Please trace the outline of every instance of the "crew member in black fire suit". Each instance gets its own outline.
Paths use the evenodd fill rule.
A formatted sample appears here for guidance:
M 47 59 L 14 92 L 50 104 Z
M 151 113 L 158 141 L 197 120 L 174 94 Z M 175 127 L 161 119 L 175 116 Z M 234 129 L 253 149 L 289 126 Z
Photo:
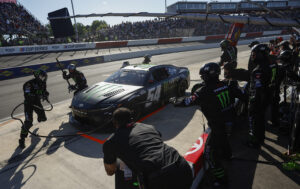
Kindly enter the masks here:
M 193 179 L 192 170 L 187 161 L 173 148 L 165 144 L 162 139 L 160 134 L 153 126 L 140 123 L 133 123 L 131 117 L 131 113 L 129 109 L 125 108 L 119 108 L 113 112 L 113 124 L 116 129 L 115 133 L 109 137 L 103 146 L 104 160 L 104 164 L 107 174 L 111 176 L 116 173 L 117 165 L 117 158 L 121 159 L 138 177 L 140 182 L 140 185 L 147 189 L 188 189 L 191 187 Z
M 248 69 L 245 69 L 241 68 L 235 69 L 232 65 L 228 64 L 226 64 L 224 65 L 224 69 L 227 71 L 226 78 L 229 79 L 241 81 L 245 81 L 249 82 L 250 78 L 250 74 L 252 71 L 256 66 L 252 61 L 250 56 L 248 63 Z M 247 45 L 251 48 L 259 43 L 258 41 L 254 41 Z
M 225 39 L 220 42 L 220 46 L 222 51 L 222 55 L 221 55 L 219 64 L 220 66 L 224 66 L 224 77 L 227 78 L 227 72 L 228 72 L 227 68 L 235 69 L 237 66 L 237 48 L 233 46 L 232 45 L 229 40 Z
M 86 78 L 85 77 L 83 73 L 77 70 L 75 65 L 73 64 L 69 64 L 71 65 L 68 65 L 69 74 L 68 75 L 66 71 L 63 72 L 63 77 L 64 79 L 68 79 L 72 78 L 75 83 L 75 85 L 71 85 L 69 86 L 69 90 L 75 90 L 74 95 L 85 88 L 87 88 L 88 87 Z
M 224 82 L 219 80 L 220 70 L 220 66 L 216 63 L 206 63 L 200 70 L 200 74 L 205 84 L 199 88 L 192 96 L 181 99 L 177 99 L 171 98 L 170 101 L 176 105 L 174 106 L 180 106 L 199 105 L 208 122 L 208 126 L 211 128 L 211 132 L 207 141 L 205 149 L 205 156 L 206 160 L 209 164 L 212 175 L 215 177 L 214 186 L 217 186 L 222 184 L 226 184 L 225 172 L 221 162 L 222 159 L 230 159 L 232 155 L 231 148 L 228 139 L 226 135 L 226 125 L 234 120 L 235 116 L 234 106 L 235 98 L 245 100 L 245 96 L 241 90 L 235 85 L 230 84 L 228 85 Z
M 151 55 L 145 55 L 144 58 L 143 62 L 141 63 L 145 64 L 149 64 L 151 61 Z
M 42 122 L 47 120 L 45 113 L 45 112 L 41 103 L 41 99 L 44 100 L 48 100 L 49 93 L 46 88 L 47 73 L 45 71 L 41 70 L 37 70 L 33 72 L 35 78 L 28 81 L 23 85 L 23 90 L 25 99 L 24 101 L 24 105 L 25 121 L 20 133 L 19 146 L 21 148 L 25 148 L 25 138 L 26 138 L 28 134 L 28 130 L 32 127 L 33 117 L 33 111 L 35 111 L 38 117 L 37 118 L 38 122 Z
M 265 117 L 267 110 L 267 108 L 270 103 L 270 97 L 272 96 L 271 92 L 270 87 L 272 76 L 272 70 L 270 67 L 269 47 L 265 44 L 258 44 L 253 47 L 251 53 L 251 58 L 253 61 L 253 63 L 257 65 L 252 72 L 250 76 L 249 99 L 249 105 L 248 109 L 249 117 L 249 141 L 248 143 L 250 147 L 258 147 L 264 142 L 265 134 Z

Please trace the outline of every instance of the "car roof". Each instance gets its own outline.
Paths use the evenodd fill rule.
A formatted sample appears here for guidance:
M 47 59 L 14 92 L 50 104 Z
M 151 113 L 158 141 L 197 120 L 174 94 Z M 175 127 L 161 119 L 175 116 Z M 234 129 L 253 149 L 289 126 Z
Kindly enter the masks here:
M 148 64 L 138 64 L 134 65 L 130 65 L 123 68 L 125 70 L 140 70 L 149 71 L 150 68 L 157 66 L 158 65 Z
M 152 68 L 157 67 L 155 68 L 162 67 L 166 67 L 170 66 L 175 67 L 174 65 L 162 65 L 146 64 L 137 64 L 133 65 L 130 65 L 123 68 L 125 70 L 141 70 L 148 71 Z

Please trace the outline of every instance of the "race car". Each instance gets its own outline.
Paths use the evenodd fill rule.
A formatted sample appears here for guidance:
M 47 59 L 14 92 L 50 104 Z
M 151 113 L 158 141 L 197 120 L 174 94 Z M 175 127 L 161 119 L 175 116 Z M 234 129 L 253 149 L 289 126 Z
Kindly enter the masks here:
M 177 67 L 173 65 L 161 65 L 140 64 L 136 65 L 123 65 L 121 69 L 114 73 L 103 82 L 99 82 L 88 88 L 76 94 L 73 98 L 71 106 L 72 108 L 72 114 L 69 120 L 71 124 L 91 126 L 99 128 L 108 126 L 107 122 L 111 121 L 111 116 L 114 110 L 119 107 L 128 107 L 132 112 L 134 121 L 137 121 L 142 115 L 156 106 L 157 106 L 167 103 L 170 97 L 178 96 L 176 97 L 184 96 L 186 90 L 190 84 L 190 74 L 188 69 L 184 67 Z

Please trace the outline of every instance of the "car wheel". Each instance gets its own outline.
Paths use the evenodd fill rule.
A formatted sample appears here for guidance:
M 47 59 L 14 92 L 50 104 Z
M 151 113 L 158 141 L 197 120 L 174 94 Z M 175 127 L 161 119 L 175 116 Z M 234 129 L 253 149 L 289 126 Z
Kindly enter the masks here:
M 177 96 L 180 97 L 184 96 L 185 94 L 185 92 L 188 87 L 187 81 L 185 80 L 181 80 L 178 85 L 177 92 Z
M 135 120 L 135 122 L 139 120 L 140 119 L 142 114 L 142 110 L 141 106 L 138 106 L 134 108 L 132 112 L 132 117 L 134 122 Z
M 191 93 L 192 94 L 196 91 L 202 86 L 204 85 L 200 83 L 197 83 L 199 84 L 195 84 L 192 88 Z

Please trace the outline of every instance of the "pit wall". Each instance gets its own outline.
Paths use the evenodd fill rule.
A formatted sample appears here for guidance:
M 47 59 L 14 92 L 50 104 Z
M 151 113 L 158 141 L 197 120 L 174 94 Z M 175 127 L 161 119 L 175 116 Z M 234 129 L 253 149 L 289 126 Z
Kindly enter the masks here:
M 168 44 L 177 43 L 192 42 L 203 41 L 220 40 L 225 38 L 226 34 L 219 35 L 200 36 L 188 37 L 169 38 L 153 39 L 132 40 L 124 41 L 114 41 L 102 42 L 80 43 L 57 44 L 49 45 L 42 45 L 24 46 L 4 47 L 0 47 L 0 56 L 17 55 L 27 54 L 46 53 L 53 52 L 76 51 L 84 50 L 101 49 L 114 48 L 135 46 L 150 45 Z M 287 30 L 277 30 L 275 31 L 254 32 L 248 33 L 242 33 L 240 37 L 243 38 L 268 36 L 269 35 L 280 35 L 287 34 Z

